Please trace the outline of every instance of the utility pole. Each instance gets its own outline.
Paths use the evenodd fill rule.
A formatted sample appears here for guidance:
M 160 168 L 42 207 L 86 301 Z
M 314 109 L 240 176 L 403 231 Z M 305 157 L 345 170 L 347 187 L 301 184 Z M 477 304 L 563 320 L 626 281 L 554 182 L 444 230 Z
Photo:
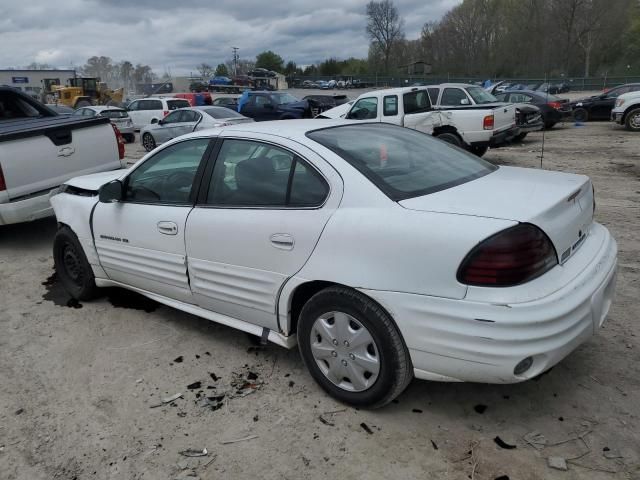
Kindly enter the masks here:
M 238 52 L 239 48 L 237 47 L 232 47 L 233 55 L 233 69 L 234 77 L 237 76 L 237 68 L 239 56 L 238 57 Z

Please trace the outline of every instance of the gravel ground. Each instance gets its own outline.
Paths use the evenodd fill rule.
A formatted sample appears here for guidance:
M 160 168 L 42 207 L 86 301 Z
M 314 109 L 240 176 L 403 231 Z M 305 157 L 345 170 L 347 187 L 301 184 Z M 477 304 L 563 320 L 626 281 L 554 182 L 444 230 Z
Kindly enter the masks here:
M 279 478 L 406 479 L 640 479 L 640 345 L 639 308 L 640 137 L 607 123 L 591 123 L 585 126 L 561 125 L 545 134 L 543 168 L 591 175 L 597 191 L 597 220 L 608 227 L 620 244 L 617 296 L 603 330 L 542 378 L 515 385 L 453 384 L 414 381 L 395 403 L 375 412 L 344 407 L 324 394 L 305 371 L 297 350 L 287 351 L 276 346 L 256 347 L 247 335 L 118 290 L 107 290 L 103 299 L 79 304 L 71 302 L 52 276 L 51 242 L 56 228 L 54 219 L 0 228 L 0 266 L 4 278 L 0 292 L 0 478 L 9 480 L 74 479 Z M 534 133 L 519 145 L 490 151 L 485 158 L 497 164 L 539 168 L 543 133 Z M 567 472 L 549 468 L 548 456 L 569 459 Z M 179 451 L 207 448 L 207 456 L 185 457 Z M 141 156 L 139 144 L 126 146 L 131 159 Z M 154 408 L 163 399 L 179 392 L 183 397 Z

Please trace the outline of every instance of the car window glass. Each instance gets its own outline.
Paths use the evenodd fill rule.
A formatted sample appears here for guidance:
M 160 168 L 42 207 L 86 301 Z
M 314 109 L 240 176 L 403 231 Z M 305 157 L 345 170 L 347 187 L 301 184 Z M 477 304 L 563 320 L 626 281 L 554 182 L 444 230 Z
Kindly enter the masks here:
M 294 157 L 292 153 L 274 146 L 247 140 L 225 140 L 217 157 L 207 198 L 207 203 L 214 205 L 243 206 L 286 206 L 289 177 Z
M 329 189 L 327 183 L 317 171 L 298 158 L 295 163 L 289 196 L 287 205 L 305 207 L 322 205 L 328 193 Z
M 74 116 L 83 116 L 84 114 L 85 109 L 77 109 L 79 110 L 75 110 L 73 113 Z
M 428 92 L 432 106 L 433 105 L 437 104 L 437 102 L 439 94 L 439 88 L 428 88 Z
M 349 118 L 358 120 L 373 119 L 377 118 L 377 98 L 373 97 L 367 97 L 357 101 L 351 110 L 349 114 Z
M 424 112 L 430 109 L 430 101 L 429 96 L 427 91 L 423 90 L 418 91 L 410 92 L 403 95 L 403 105 L 405 114 L 408 114 Z
M 260 107 L 269 104 L 271 104 L 269 97 L 262 95 L 257 95 L 255 98 L 255 102 L 256 106 Z
M 163 120 L 163 124 L 173 124 L 184 121 L 183 118 L 183 111 L 175 111 L 167 115 Z
M 461 100 L 468 100 L 467 96 L 463 90 L 458 88 L 445 88 L 442 97 L 440 104 L 444 106 L 457 106 L 462 105 Z
M 385 96 L 383 99 L 383 112 L 384 116 L 394 116 L 398 114 L 398 97 L 395 95 L 391 96 Z
M 200 115 L 199 113 L 192 110 L 184 110 L 183 112 L 182 110 L 182 115 L 181 122 L 195 122 L 199 119 Z
M 531 97 L 525 94 L 519 93 L 511 93 L 510 96 L 510 100 L 511 102 L 520 103 L 526 103 L 530 101 L 531 101 Z
M 507 101 L 507 94 L 503 93 L 499 93 L 501 94 L 497 94 L 496 97 L 499 101 L 503 102 Z
M 197 169 L 209 143 L 209 139 L 193 139 L 174 144 L 160 151 L 148 159 L 131 173 L 126 180 L 126 187 L 125 200 L 133 202 L 168 204 L 183 204 L 188 203 L 190 192 Z
M 128 107 L 129 110 L 131 111 L 135 111 L 139 109 L 139 102 L 137 101 L 133 101 Z
M 191 106 L 188 100 L 181 99 L 179 100 L 167 100 L 167 109 L 170 110 L 175 110 L 181 108 L 186 108 Z M 158 109 L 162 109 L 161 105 Z

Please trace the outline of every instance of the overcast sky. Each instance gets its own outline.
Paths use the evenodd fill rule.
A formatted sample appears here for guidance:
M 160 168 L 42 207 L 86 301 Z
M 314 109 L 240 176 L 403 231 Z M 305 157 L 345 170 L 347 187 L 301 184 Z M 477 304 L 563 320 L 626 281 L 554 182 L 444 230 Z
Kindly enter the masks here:
M 114 61 L 124 60 L 151 65 L 156 73 L 161 74 L 168 68 L 173 75 L 187 74 L 203 61 L 214 66 L 231 57 L 231 46 L 239 47 L 240 58 L 254 58 L 257 53 L 269 49 L 302 66 L 328 58 L 366 57 L 368 46 L 365 30 L 365 0 L 86 0 L 0 0 L 0 68 L 23 66 L 35 61 L 60 67 L 81 66 L 92 55 L 110 56 Z M 424 22 L 438 19 L 461 0 L 395 0 L 396 5 L 405 21 L 407 38 L 417 38 Z

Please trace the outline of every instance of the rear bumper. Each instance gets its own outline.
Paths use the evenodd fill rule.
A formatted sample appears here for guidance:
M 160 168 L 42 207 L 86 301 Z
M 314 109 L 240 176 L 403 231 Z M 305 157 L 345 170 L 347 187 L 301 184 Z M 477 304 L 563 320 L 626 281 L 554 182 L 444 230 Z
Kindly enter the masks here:
M 506 304 L 476 302 L 468 300 L 454 300 L 402 293 L 364 290 L 366 294 L 375 299 L 388 310 L 397 323 L 409 350 L 416 377 L 429 380 L 466 381 L 489 383 L 517 383 L 534 377 L 552 367 L 592 336 L 603 323 L 613 300 L 616 276 L 617 246 L 615 241 L 604 227 L 595 224 L 593 247 L 596 254 L 591 256 L 587 265 L 574 265 L 579 273 L 570 281 L 552 294 L 539 299 L 520 303 Z M 529 369 L 519 375 L 514 374 L 514 367 L 528 356 L 534 360 Z
M 474 146 L 489 146 L 493 148 L 503 146 L 513 140 L 521 131 L 519 127 L 515 125 L 507 129 L 494 133 L 490 138 L 488 142 L 477 142 L 471 144 Z
M 54 214 L 53 210 L 50 203 L 50 197 L 58 192 L 58 188 L 56 188 L 38 195 L 20 200 L 0 204 L 0 225 L 5 225 L 31 221 L 50 216 Z
M 543 129 L 544 125 L 543 121 L 540 119 L 539 121 L 531 123 L 518 125 L 519 130 L 520 128 L 520 133 L 527 133 L 535 131 L 538 131 Z

